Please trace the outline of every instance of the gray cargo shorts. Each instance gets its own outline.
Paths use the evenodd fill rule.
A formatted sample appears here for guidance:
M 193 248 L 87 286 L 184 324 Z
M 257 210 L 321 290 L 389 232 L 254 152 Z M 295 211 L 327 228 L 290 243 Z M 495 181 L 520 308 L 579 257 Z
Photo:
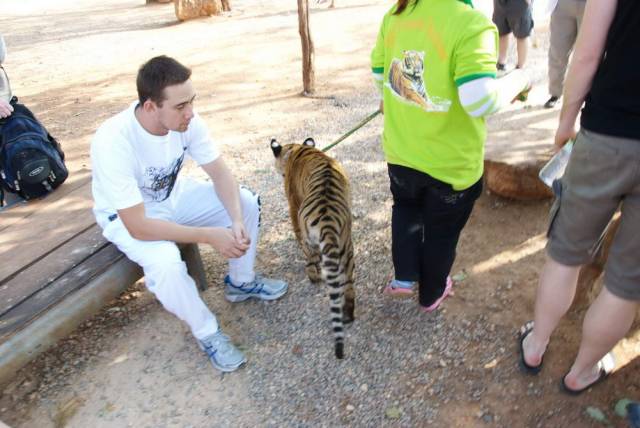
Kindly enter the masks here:
M 640 300 L 640 140 L 613 137 L 588 131 L 583 128 L 577 136 L 565 173 L 556 189 L 556 199 L 551 209 L 548 235 L 547 252 L 552 259 L 567 266 L 581 265 L 589 262 L 595 244 L 619 206 L 621 207 L 621 221 L 611 247 L 605 267 L 604 285 L 611 293 L 625 300 Z
M 530 4 L 525 0 L 494 0 L 493 21 L 498 29 L 499 35 L 503 36 L 513 32 L 514 36 L 519 39 L 529 37 L 534 26 Z

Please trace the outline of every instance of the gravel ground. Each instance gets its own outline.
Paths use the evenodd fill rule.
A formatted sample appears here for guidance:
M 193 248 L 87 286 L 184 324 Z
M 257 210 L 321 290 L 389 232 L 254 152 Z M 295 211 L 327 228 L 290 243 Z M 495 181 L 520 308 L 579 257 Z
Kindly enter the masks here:
M 610 410 L 615 398 L 639 396 L 640 385 L 622 379 L 637 379 L 637 363 L 584 397 L 568 400 L 558 392 L 557 384 L 577 346 L 580 313 L 571 313 L 550 345 L 553 361 L 538 378 L 523 377 L 517 370 L 516 333 L 518 326 L 530 317 L 538 271 L 544 259 L 542 248 L 549 202 L 509 202 L 484 193 L 462 235 L 453 272 L 465 277 L 455 287 L 456 293 L 435 314 L 420 313 L 416 300 L 389 299 L 379 292 L 391 275 L 390 228 L 391 199 L 379 136 L 383 119 L 378 117 L 329 153 L 343 163 L 352 183 L 356 266 L 356 321 L 346 329 L 346 358 L 335 360 L 326 293 L 305 279 L 303 257 L 291 229 L 281 178 L 273 171 L 269 139 L 274 136 L 283 144 L 302 141 L 310 135 L 323 148 L 378 107 L 368 70 L 368 53 L 386 3 L 338 0 L 336 10 L 319 9 L 312 15 L 317 47 L 317 98 L 299 98 L 299 68 L 295 59 L 299 49 L 294 9 L 286 1 L 239 3 L 230 19 L 173 25 L 174 18 L 164 6 L 135 9 L 134 19 L 123 13 L 133 9 L 125 0 L 104 0 L 99 7 L 90 2 L 82 7 L 98 10 L 89 24 L 77 18 L 77 12 L 54 15 L 47 21 L 1 21 L 11 29 L 9 40 L 20 45 L 14 57 L 22 60 L 14 69 L 26 75 L 44 76 L 17 88 L 39 103 L 44 117 L 80 151 L 74 158 L 86 163 L 86 143 L 96 124 L 88 121 L 76 133 L 63 125 L 87 116 L 97 123 L 130 100 L 133 64 L 153 53 L 154 44 L 138 29 L 138 20 L 149 19 L 142 29 L 165 41 L 167 52 L 179 52 L 194 69 L 194 82 L 200 93 L 199 108 L 240 181 L 262 194 L 263 224 L 257 266 L 265 274 L 288 279 L 291 291 L 277 302 L 227 303 L 222 296 L 225 264 L 210 248 L 201 247 L 211 288 L 202 295 L 232 338 L 249 356 L 245 368 L 224 376 L 212 369 L 184 325 L 164 311 L 140 282 L 71 335 L 18 373 L 0 396 L 0 419 L 14 427 L 319 427 L 498 426 L 502 427 L 597 426 L 584 413 L 586 406 L 598 406 L 610 416 L 612 424 L 622 426 Z M 68 123 L 46 86 L 56 79 L 41 65 L 76 60 L 68 87 L 58 88 Z M 536 82 L 544 77 L 546 36 L 542 33 L 531 61 Z M 113 64 L 91 60 L 98 49 L 77 48 L 80 43 L 123 49 L 124 55 L 112 56 Z M 35 51 L 45 59 L 37 63 L 26 61 L 34 53 L 24 45 L 32 32 L 42 38 Z M 246 54 L 247 46 L 259 46 L 256 56 L 271 66 L 259 68 Z M 489 127 L 496 132 L 517 110 L 493 118 Z M 543 83 L 531 102 L 541 104 L 546 96 Z M 82 98 L 87 85 L 94 85 L 93 101 Z M 28 0 L 18 14 L 24 14 L 37 0 Z M 62 1 L 55 7 L 73 9 L 74 2 Z M 84 80 L 98 72 L 99 85 Z M 54 42 L 62 46 L 57 57 L 51 47 Z M 218 50 L 206 50 L 213 39 Z M 181 40 L 194 40 L 187 50 Z M 536 127 L 535 116 L 527 126 Z

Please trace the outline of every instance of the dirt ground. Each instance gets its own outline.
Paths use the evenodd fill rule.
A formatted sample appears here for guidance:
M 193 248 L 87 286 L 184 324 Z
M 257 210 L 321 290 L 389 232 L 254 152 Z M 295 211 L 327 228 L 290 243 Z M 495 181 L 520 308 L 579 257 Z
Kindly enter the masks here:
M 620 398 L 640 399 L 639 363 L 632 358 L 640 352 L 636 330 L 615 349 L 619 367 L 607 382 L 575 399 L 561 394 L 558 386 L 577 349 L 584 304 L 572 309 L 552 339 L 541 376 L 527 377 L 517 370 L 516 329 L 531 317 L 538 272 L 543 263 L 548 202 L 515 202 L 484 192 L 461 238 L 454 272 L 460 280 L 454 295 L 433 318 L 419 318 L 413 301 L 387 301 L 378 291 L 392 273 L 389 249 L 390 200 L 384 160 L 379 145 L 380 117 L 331 152 L 344 164 L 354 186 L 354 237 L 357 264 L 358 320 L 347 332 L 347 359 L 337 366 L 330 353 L 325 305 L 314 303 L 324 297 L 304 280 L 302 256 L 294 240 L 279 178 L 272 168 L 267 142 L 273 135 L 283 142 L 299 142 L 312 135 L 321 146 L 330 143 L 377 107 L 369 72 L 369 54 L 382 16 L 391 2 L 374 0 L 337 0 L 335 10 L 322 5 L 312 6 L 311 25 L 316 51 L 317 96 L 301 98 L 300 46 L 295 5 L 292 1 L 238 0 L 232 3 L 233 11 L 224 16 L 177 23 L 171 4 L 145 5 L 143 0 L 3 0 L 0 4 L 0 27 L 8 46 L 7 68 L 16 95 L 32 108 L 64 146 L 71 171 L 77 174 L 90 170 L 88 144 L 96 126 L 134 100 L 136 67 L 152 56 L 165 53 L 192 67 L 199 109 L 240 181 L 261 192 L 264 205 L 263 228 L 257 265 L 266 273 L 286 277 L 293 286 L 282 302 L 231 306 L 223 300 L 220 282 L 226 267 L 212 249 L 202 248 L 211 288 L 202 295 L 231 336 L 240 340 L 249 356 L 248 367 L 225 377 L 212 370 L 183 325 L 163 310 L 139 282 L 72 335 L 19 372 L 0 394 L 0 420 L 14 427 L 227 426 L 599 426 L 587 413 L 589 406 L 603 411 L 612 426 L 625 426 L 612 409 Z M 529 138 L 550 142 L 555 115 L 539 107 L 545 99 L 544 74 L 548 36 L 541 25 L 530 64 L 537 83 L 526 109 L 516 106 L 490 120 L 490 135 L 518 138 L 523 128 Z M 481 10 L 491 9 L 488 0 L 477 1 Z

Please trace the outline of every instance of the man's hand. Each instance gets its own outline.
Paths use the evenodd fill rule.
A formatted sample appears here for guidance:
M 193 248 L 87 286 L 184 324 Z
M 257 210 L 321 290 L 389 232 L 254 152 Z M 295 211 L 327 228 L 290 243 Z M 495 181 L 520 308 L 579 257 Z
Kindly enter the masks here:
M 570 140 L 575 138 L 577 134 L 575 123 L 565 123 L 566 121 L 561 120 L 555 134 L 554 143 L 554 152 L 558 151 Z
M 231 230 L 238 244 L 243 245 L 243 244 L 250 245 L 251 241 L 243 223 L 244 222 L 233 222 L 231 226 Z
M 249 247 L 249 243 L 239 243 L 234 233 L 231 229 L 219 227 L 214 227 L 210 228 L 207 228 L 206 238 L 206 242 L 216 249 L 224 258 L 239 258 L 245 254 Z
M 12 114 L 13 110 L 13 106 L 4 100 L 0 98 L 0 118 L 4 118 L 8 117 Z

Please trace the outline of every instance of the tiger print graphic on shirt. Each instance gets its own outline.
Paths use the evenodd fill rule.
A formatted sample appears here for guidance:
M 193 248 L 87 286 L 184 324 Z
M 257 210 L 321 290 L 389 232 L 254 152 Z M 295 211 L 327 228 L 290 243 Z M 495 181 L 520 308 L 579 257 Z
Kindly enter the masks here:
M 306 272 L 312 283 L 326 286 L 330 301 L 331 323 L 335 341 L 335 356 L 340 359 L 344 357 L 344 324 L 354 321 L 355 292 L 354 287 L 354 259 L 351 232 L 352 221 L 349 183 L 345 173 L 339 163 L 315 147 L 313 139 L 309 138 L 302 144 L 289 144 L 281 146 L 275 139 L 271 141 L 271 147 L 276 159 L 276 168 L 284 177 L 285 193 L 288 199 L 290 216 L 296 238 L 301 245 L 307 261 Z
M 449 110 L 452 101 L 436 97 L 430 96 L 426 90 L 424 78 L 424 52 L 404 50 L 402 59 L 395 58 L 391 60 L 389 71 L 387 85 L 391 91 L 391 93 L 403 102 L 418 106 L 424 110 L 430 112 L 445 112 Z

